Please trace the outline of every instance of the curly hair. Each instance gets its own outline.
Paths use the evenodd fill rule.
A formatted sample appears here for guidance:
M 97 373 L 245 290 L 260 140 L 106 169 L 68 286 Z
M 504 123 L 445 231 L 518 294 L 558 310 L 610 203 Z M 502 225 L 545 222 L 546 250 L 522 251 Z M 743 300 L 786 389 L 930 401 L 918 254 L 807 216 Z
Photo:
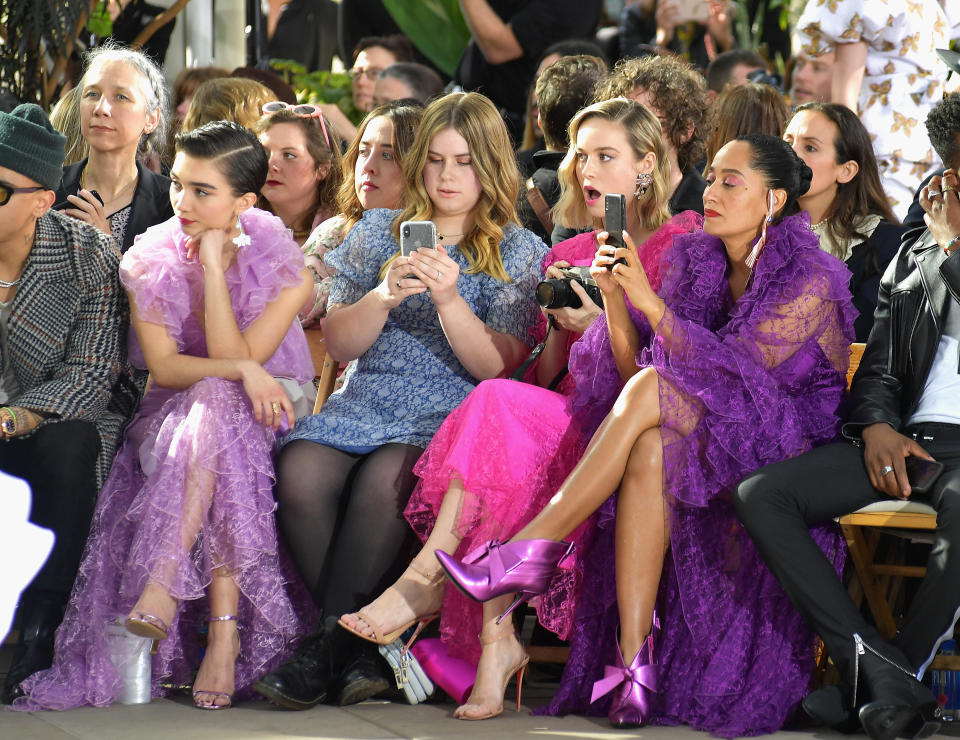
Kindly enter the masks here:
M 357 133 L 343 157 L 342 164 L 342 179 L 337 195 L 337 205 L 339 210 L 345 217 L 342 233 L 346 234 L 362 217 L 364 210 L 356 190 L 355 168 L 359 157 L 360 144 L 367 127 L 374 119 L 382 117 L 390 121 L 392 128 L 392 154 L 397 163 L 402 167 L 404 159 L 411 145 L 423 114 L 423 108 L 403 103 L 391 102 L 377 107 L 370 111 L 359 125 Z
M 765 133 L 779 137 L 783 134 L 790 112 L 786 98 L 772 85 L 748 83 L 744 85 L 729 86 L 715 99 L 713 108 L 714 126 L 706 142 L 706 166 L 708 167 L 716 153 L 729 141 L 740 135 L 750 133 Z
M 545 144 L 548 149 L 560 151 L 569 146 L 568 133 L 569 123 L 577 112 L 592 101 L 597 83 L 607 72 L 606 64 L 601 58 L 587 55 L 563 56 L 544 70 L 535 84 L 535 92 Z
M 960 168 L 960 121 L 960 93 L 954 92 L 935 105 L 928 114 L 925 123 L 931 144 L 943 163 L 947 166 L 953 168 Z
M 394 235 L 398 242 L 400 222 L 407 220 L 431 220 L 434 206 L 423 184 L 423 173 L 431 141 L 438 133 L 452 128 L 466 140 L 471 158 L 471 165 L 480 184 L 481 193 L 473 212 L 473 223 L 458 246 L 470 264 L 468 272 L 472 274 L 483 272 L 509 283 L 510 278 L 504 267 L 499 248 L 505 226 L 511 224 L 519 225 L 516 209 L 520 186 L 520 176 L 511 141 L 502 117 L 491 101 L 480 93 L 450 93 L 433 101 L 426 109 L 412 145 L 403 163 L 406 206 L 393 225 Z M 398 252 L 380 270 L 384 275 Z
M 659 122 L 650 110 L 637 102 L 622 98 L 615 98 L 597 103 L 583 109 L 574 117 L 569 126 L 570 147 L 557 171 L 562 193 L 553 211 L 557 221 L 567 227 L 581 226 L 591 221 L 577 177 L 577 135 L 581 126 L 590 119 L 598 118 L 617 123 L 621 126 L 636 158 L 640 159 L 651 151 L 656 157 L 652 183 L 639 198 L 627 193 L 628 203 L 633 203 L 640 225 L 647 230 L 657 230 L 670 216 L 668 203 L 670 195 L 670 165 Z M 603 228 L 603 219 L 592 219 L 597 228 Z
M 628 58 L 619 62 L 609 76 L 598 84 L 595 101 L 619 97 L 631 98 L 638 90 L 648 94 L 664 129 L 664 133 L 677 153 L 679 169 L 684 173 L 704 156 L 705 139 L 710 129 L 710 102 L 706 85 L 702 76 L 692 65 L 678 58 L 670 56 L 650 56 L 642 58 Z

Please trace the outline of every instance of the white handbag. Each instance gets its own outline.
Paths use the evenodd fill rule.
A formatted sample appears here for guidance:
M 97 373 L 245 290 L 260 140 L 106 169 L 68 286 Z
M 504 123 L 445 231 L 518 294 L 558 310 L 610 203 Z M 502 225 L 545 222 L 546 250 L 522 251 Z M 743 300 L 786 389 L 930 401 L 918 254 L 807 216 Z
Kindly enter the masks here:
M 413 705 L 421 703 L 434 693 L 435 688 L 434 684 L 423 670 L 416 658 L 409 650 L 404 650 L 405 644 L 403 640 L 399 638 L 391 644 L 379 646 L 379 651 L 393 670 L 397 688 L 403 692 L 408 702 Z

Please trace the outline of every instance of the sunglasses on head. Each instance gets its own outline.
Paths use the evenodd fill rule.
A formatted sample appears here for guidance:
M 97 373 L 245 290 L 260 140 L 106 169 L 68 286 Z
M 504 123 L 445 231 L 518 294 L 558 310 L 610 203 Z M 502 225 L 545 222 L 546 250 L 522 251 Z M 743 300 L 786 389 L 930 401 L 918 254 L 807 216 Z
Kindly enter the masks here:
M 283 110 L 289 110 L 294 114 L 302 118 L 318 118 L 327 148 L 332 151 L 331 143 L 320 107 L 310 104 L 301 104 L 291 105 L 282 101 L 274 101 L 266 103 L 262 107 L 263 114 L 271 114 Z
M 0 207 L 6 205 L 14 194 L 21 193 L 30 193 L 46 189 L 42 186 L 24 187 L 15 187 L 6 183 L 0 182 Z

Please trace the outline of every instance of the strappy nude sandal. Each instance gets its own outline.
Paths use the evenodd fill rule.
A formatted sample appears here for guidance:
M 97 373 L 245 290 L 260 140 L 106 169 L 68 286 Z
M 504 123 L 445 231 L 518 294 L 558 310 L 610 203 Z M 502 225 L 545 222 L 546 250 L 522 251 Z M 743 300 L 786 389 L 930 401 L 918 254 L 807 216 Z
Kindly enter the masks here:
M 404 653 L 408 650 L 424 628 L 433 621 L 439 617 L 439 611 L 426 615 L 416 617 L 388 633 L 384 633 L 383 629 L 369 614 L 366 609 L 362 608 L 355 613 L 372 631 L 372 635 L 366 634 L 353 626 L 345 622 L 342 618 L 338 620 L 338 624 L 350 633 L 368 641 L 381 645 L 389 645 L 394 642 L 416 623 L 416 629 L 404 647 Z M 426 583 L 417 585 L 424 585 L 429 588 L 438 586 L 446 579 L 442 570 L 432 574 L 426 573 L 412 562 L 407 567 L 425 579 Z M 401 576 L 397 583 L 390 586 L 387 590 L 393 589 L 397 591 L 403 601 L 407 601 L 402 591 L 396 586 L 405 579 Z
M 194 704 L 197 708 L 207 710 L 219 710 L 232 707 L 233 693 L 222 692 L 210 690 L 196 689 L 194 684 L 194 689 L 192 693 Z M 218 617 L 210 617 L 208 622 L 237 621 L 238 617 L 235 615 L 226 615 Z M 226 704 L 216 704 L 218 698 L 226 698 Z M 237 640 L 238 644 L 237 657 L 239 657 L 239 633 L 237 633 Z M 211 698 L 202 700 L 197 697 L 206 696 Z
M 524 674 L 530 659 L 524 648 L 524 653 L 522 658 L 519 662 L 506 672 L 503 678 L 503 687 L 501 693 L 501 702 L 499 707 L 484 714 L 471 716 L 464 713 L 457 714 L 461 707 L 455 710 L 454 718 L 463 720 L 474 721 L 485 720 L 499 716 L 503 711 L 503 702 L 502 698 L 505 693 L 511 677 L 516 676 L 516 710 L 520 712 L 522 693 L 522 683 Z M 478 636 L 482 645 L 488 645 L 512 636 L 519 641 L 522 649 L 523 645 L 515 631 L 509 631 L 490 639 L 484 638 L 482 634 Z M 469 700 L 463 707 L 470 704 Z

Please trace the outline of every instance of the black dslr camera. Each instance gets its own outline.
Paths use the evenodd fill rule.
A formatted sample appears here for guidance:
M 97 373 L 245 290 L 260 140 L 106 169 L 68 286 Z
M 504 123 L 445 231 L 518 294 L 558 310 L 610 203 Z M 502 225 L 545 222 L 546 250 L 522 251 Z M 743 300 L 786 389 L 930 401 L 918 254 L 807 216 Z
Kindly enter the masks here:
M 573 308 L 582 308 L 582 300 L 573 289 L 571 285 L 571 280 L 577 280 L 585 290 L 592 301 L 599 306 L 603 306 L 602 294 L 595 280 L 590 276 L 589 268 L 580 266 L 561 269 L 563 277 L 545 280 L 539 283 L 536 289 L 536 296 L 539 303 L 543 308 L 551 309 L 568 307 Z

